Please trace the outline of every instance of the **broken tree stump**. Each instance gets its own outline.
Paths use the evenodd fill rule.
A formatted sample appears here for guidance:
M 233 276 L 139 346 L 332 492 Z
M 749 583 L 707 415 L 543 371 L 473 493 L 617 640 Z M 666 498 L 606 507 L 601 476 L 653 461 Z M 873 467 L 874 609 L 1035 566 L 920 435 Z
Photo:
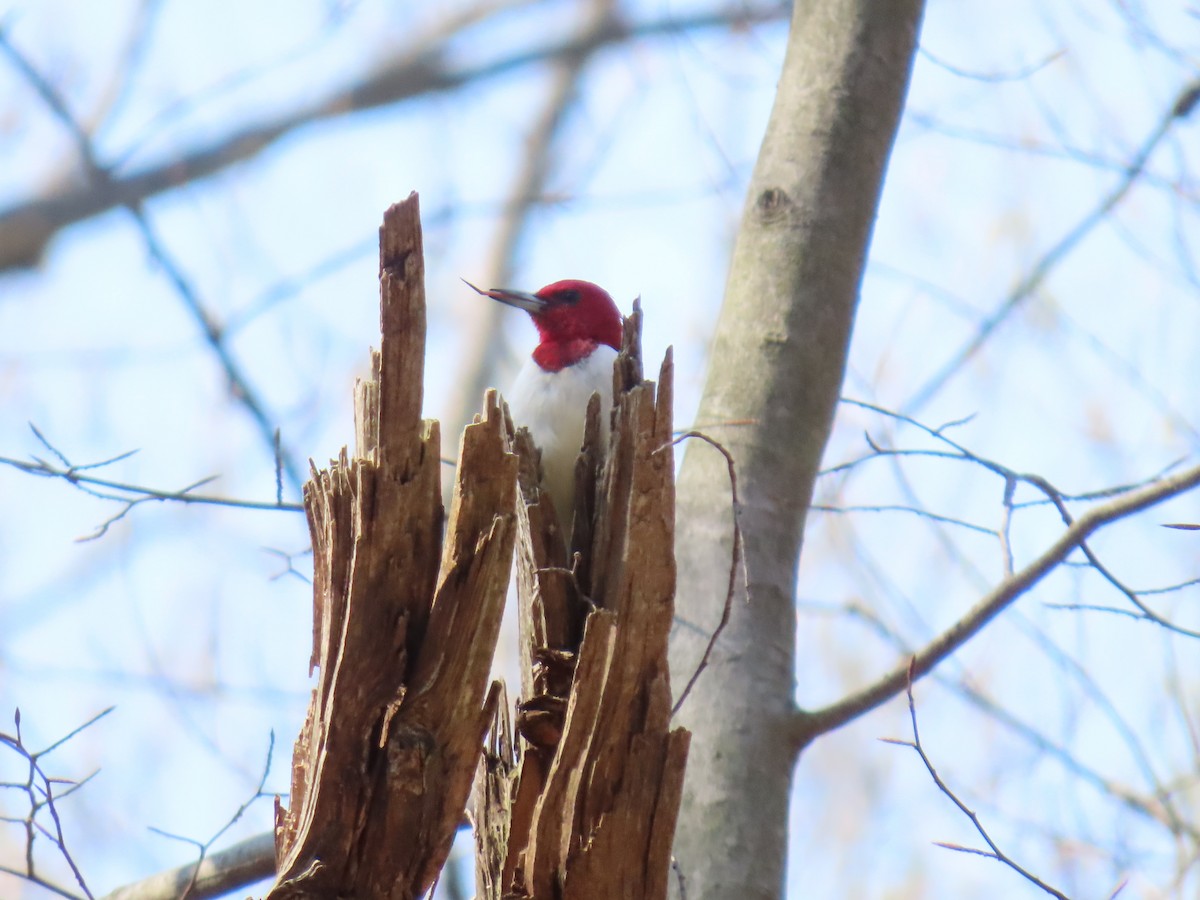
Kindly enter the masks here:
M 277 879 L 268 900 L 414 900 L 427 892 L 446 862 L 477 769 L 475 812 L 480 898 L 665 898 L 689 734 L 672 728 L 667 650 L 675 587 L 670 355 L 664 362 L 657 387 L 641 377 L 639 308 L 626 322 L 624 346 L 615 365 L 611 439 L 605 454 L 599 446 L 599 404 L 589 406 L 569 558 L 553 513 L 540 501 L 536 452 L 525 433 L 516 434 L 494 391 L 463 436 L 449 518 L 444 517 L 439 488 L 440 440 L 437 423 L 420 419 L 425 331 L 421 234 L 416 196 L 387 210 L 380 236 L 381 348 L 372 355 L 371 377 L 356 386 L 356 449 L 313 473 L 304 493 L 314 552 L 314 638 L 311 666 L 320 671 L 305 722 L 294 748 L 290 806 L 276 805 Z M 512 720 L 502 684 L 488 684 L 517 532 L 521 534 L 519 591 L 523 652 L 522 697 Z
M 421 421 L 425 332 L 422 243 L 416 194 L 387 210 L 380 233 L 381 349 L 373 353 L 371 377 L 356 388 L 356 450 L 313 472 L 304 493 L 314 552 L 314 641 L 311 665 L 320 671 L 307 716 L 295 746 L 290 806 L 276 805 L 277 879 L 268 900 L 351 897 L 375 900 L 411 900 L 424 894 L 440 872 L 460 823 L 499 689 L 487 686 L 509 578 L 515 532 L 516 457 L 512 452 L 504 413 L 494 392 L 488 392 L 483 413 L 463 434 L 457 482 L 443 541 L 444 514 L 440 490 L 440 439 L 437 421 Z

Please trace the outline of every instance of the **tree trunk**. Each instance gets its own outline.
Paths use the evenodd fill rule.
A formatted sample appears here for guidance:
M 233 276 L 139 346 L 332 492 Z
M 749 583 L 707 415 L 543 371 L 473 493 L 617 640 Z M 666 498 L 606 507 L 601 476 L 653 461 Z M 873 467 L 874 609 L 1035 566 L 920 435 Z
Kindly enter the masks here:
M 733 258 L 698 421 L 732 453 L 736 462 L 748 586 L 739 575 L 731 621 L 680 715 L 694 735 L 675 850 L 690 899 L 779 897 L 784 880 L 790 774 L 798 748 L 790 738 L 795 658 L 794 588 L 805 517 L 840 392 L 860 282 L 884 172 L 906 92 L 923 6 L 920 0 L 815 0 L 796 5 L 778 94 L 751 183 Z M 678 485 L 678 606 L 683 623 L 671 640 L 675 684 L 685 684 L 722 614 L 732 541 L 730 493 L 725 461 L 708 447 L 695 445 L 686 454 Z

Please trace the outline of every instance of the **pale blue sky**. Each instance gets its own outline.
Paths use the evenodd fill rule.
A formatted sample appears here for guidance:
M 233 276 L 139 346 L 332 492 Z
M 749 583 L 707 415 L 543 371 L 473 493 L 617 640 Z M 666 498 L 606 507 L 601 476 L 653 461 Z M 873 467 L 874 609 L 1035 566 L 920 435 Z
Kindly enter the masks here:
M 70 803 L 69 834 L 97 891 L 190 858 L 190 848 L 147 833 L 147 825 L 203 839 L 220 827 L 257 780 L 272 727 L 278 743 L 269 789 L 284 789 L 288 754 L 308 697 L 309 589 L 263 547 L 299 552 L 308 544 L 303 518 L 287 513 L 143 505 L 92 543 L 74 543 L 115 511 L 111 505 L 0 466 L 0 720 L 19 704 L 28 734 L 45 743 L 112 703 L 113 715 L 55 755 L 56 774 L 103 773 Z M 871 251 L 845 394 L 901 408 L 1048 250 L 1099 202 L 1197 67 L 1197 18 L 1171 4 L 940 2 L 932 2 Z M 425 215 L 430 314 L 426 414 L 444 417 L 462 364 L 463 332 L 481 301 L 457 279 L 482 279 L 500 205 L 544 90 L 544 70 L 528 67 L 469 89 L 301 128 L 245 164 L 148 202 L 150 220 L 217 317 L 234 321 L 276 285 L 354 247 L 344 264 L 247 321 L 231 345 L 300 460 L 330 458 L 351 436 L 351 387 L 376 339 L 374 236 L 384 207 L 417 189 Z M 564 201 L 538 211 L 516 261 L 520 288 L 577 276 L 603 283 L 624 307 L 642 295 L 649 361 L 676 346 L 679 423 L 695 411 L 741 201 L 770 105 L 786 32 L 776 23 L 731 36 L 714 32 L 643 40 L 596 56 L 561 137 L 549 189 Z M 1078 492 L 1143 478 L 1200 449 L 1196 356 L 1200 309 L 1194 273 L 1197 123 L 1181 122 L 1149 161 L 1152 176 L 1078 246 L 976 359 L 919 413 L 931 425 L 974 414 L 954 435 L 975 451 Z M 114 478 L 170 489 L 215 474 L 214 493 L 271 500 L 273 462 L 127 214 L 114 211 L 63 232 L 37 271 L 0 276 L 0 456 L 47 456 L 26 427 L 31 420 L 77 464 L 140 450 L 107 471 Z M 164 3 L 124 104 L 96 139 L 101 156 L 136 170 L 323 93 L 404 48 L 427 16 L 390 3 L 173 3 Z M 948 678 L 963 674 L 1120 783 L 1147 790 L 1137 763 L 1096 702 L 1038 647 L 1044 634 L 1077 659 L 1145 741 L 1160 779 L 1189 769 L 1194 747 L 1170 701 L 1173 652 L 1195 710 L 1195 648 L 1127 618 L 1050 610 L 1046 602 L 1123 603 L 1093 576 L 1071 571 L 1056 577 L 945 668 Z M 874 739 L 907 736 L 903 704 L 895 704 L 810 748 L 796 773 L 791 897 L 1035 897 L 994 863 L 933 848 L 934 839 L 978 843 L 905 751 Z M 950 622 L 1001 572 L 996 539 L 951 530 L 959 558 L 913 515 L 813 515 L 801 576 L 799 702 L 823 702 L 891 665 L 895 653 L 858 625 L 813 607 L 861 601 L 914 644 Z M 1016 855 L 1072 894 L 1098 896 L 1126 872 L 1137 897 L 1174 871 L 1166 833 L 1120 810 L 932 682 L 919 691 L 927 742 Z M 110 83 L 136 4 L 39 0 L 0 4 L 5 31 L 86 118 Z M 7 61 L 0 65 L 0 205 L 14 203 L 69 169 L 72 143 Z M 1140 587 L 1199 575 L 1196 535 L 1157 528 L 1159 521 L 1200 521 L 1195 496 L 1096 541 L 1107 562 Z M 904 468 L 914 493 L 931 510 L 997 528 L 1003 484 L 974 468 L 918 462 Z M 571 29 L 576 5 L 558 2 L 516 11 L 465 34 L 452 50 L 458 61 L 483 61 Z M 819 499 L 838 504 L 908 503 L 886 461 L 841 482 L 822 482 Z M 885 419 L 844 409 L 827 458 L 835 463 L 865 452 L 862 434 L 890 435 Z M 1030 511 L 1014 531 L 1018 563 L 1037 554 L 1058 531 L 1056 515 Z M 639 20 L 705 7 L 687 2 L 623 4 Z M 1195 628 L 1195 588 L 1158 607 Z M 515 315 L 498 338 L 526 353 L 532 331 Z M 230 839 L 267 828 L 271 805 L 260 801 Z M 1080 839 L 1072 853 L 1044 834 L 1059 831 Z M 174 103 L 199 95 L 211 98 L 162 119 Z M 9 862 L 15 835 L 0 833 L 0 862 Z M 900 445 L 929 446 L 916 433 L 900 432 Z M 262 70 L 233 88 L 221 84 L 247 70 Z M 1122 847 L 1115 862 L 1086 847 Z

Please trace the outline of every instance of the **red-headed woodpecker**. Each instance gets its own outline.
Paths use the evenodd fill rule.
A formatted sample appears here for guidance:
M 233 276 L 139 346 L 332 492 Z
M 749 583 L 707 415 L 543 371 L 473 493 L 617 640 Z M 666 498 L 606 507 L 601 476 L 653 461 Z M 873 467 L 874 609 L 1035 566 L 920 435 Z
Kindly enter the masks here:
M 467 284 L 483 295 L 528 312 L 537 330 L 539 341 L 506 397 L 515 425 L 527 427 L 541 452 L 542 484 L 554 504 L 561 527 L 569 534 L 572 526 L 575 463 L 581 447 L 587 405 L 592 393 L 599 393 L 601 400 L 602 447 L 607 445 L 612 392 L 613 364 L 622 340 L 622 316 L 610 295 L 596 284 L 579 280 L 562 280 L 530 293 L 505 289 L 481 290 Z

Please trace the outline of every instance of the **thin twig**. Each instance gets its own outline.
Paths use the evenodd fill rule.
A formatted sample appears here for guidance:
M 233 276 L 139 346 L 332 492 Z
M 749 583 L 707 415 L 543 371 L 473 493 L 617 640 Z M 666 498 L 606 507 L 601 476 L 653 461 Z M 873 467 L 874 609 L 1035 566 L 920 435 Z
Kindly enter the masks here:
M 1184 826 L 1181 830 L 1177 825 L 1178 817 L 1165 809 L 1161 789 L 1151 796 L 1139 794 L 1090 768 L 1060 744 L 965 680 L 954 679 L 942 674 L 940 669 L 930 674 L 934 680 L 1008 729 L 1014 734 L 1063 766 L 1065 770 L 1114 799 L 1131 811 L 1157 824 L 1165 825 L 1177 834 L 1185 834 L 1193 840 L 1200 840 L 1195 829 Z M 884 622 L 876 612 L 859 603 L 851 603 L 842 607 L 822 606 L 809 603 L 805 607 L 822 612 L 841 612 L 854 618 L 905 656 L 912 655 L 912 647 Z M 1138 754 L 1141 748 L 1133 745 L 1131 752 Z
M 1080 541 L 1079 548 L 1093 568 L 1128 599 L 1144 616 L 1163 627 L 1185 636 L 1196 638 L 1200 638 L 1200 632 L 1177 625 L 1161 617 L 1144 603 L 1137 594 L 1116 577 L 1097 557 L 1086 542 Z M 1059 512 L 1064 524 L 1070 526 L 1074 520 L 1056 489 L 1043 479 L 1037 479 L 1037 485 L 1052 501 Z
M 202 867 L 212 846 L 230 829 L 257 800 L 275 795 L 264 792 L 265 784 L 270 772 L 275 741 L 274 731 L 269 732 L 269 742 L 265 765 L 257 786 L 251 796 L 239 806 L 227 822 L 207 840 L 203 842 L 154 827 L 148 829 L 154 833 L 170 839 L 190 844 L 198 848 L 200 856 L 191 867 L 191 874 L 182 891 L 178 896 L 178 900 L 202 900 L 201 896 L 192 892 L 196 890 Z M 228 885 L 221 889 L 223 893 L 240 885 Z M 203 897 L 213 896 L 212 892 L 206 891 Z
M 748 592 L 749 577 L 745 567 L 743 540 L 740 522 L 740 502 L 738 498 L 737 479 L 733 456 L 720 442 L 701 432 L 688 431 L 680 434 L 653 452 L 662 452 L 689 438 L 699 439 L 716 449 L 725 458 L 731 490 L 732 528 L 732 552 L 726 593 L 720 621 L 710 636 L 700 660 L 672 709 L 672 716 L 679 711 L 703 671 L 707 666 L 718 639 L 730 620 L 739 568 Z
M 958 77 L 986 83 L 1001 83 L 1026 80 L 1049 65 L 1066 55 L 1067 51 L 1063 49 L 1056 50 L 1037 61 L 1010 72 L 981 72 L 964 69 L 940 58 L 923 47 L 918 47 L 918 53 L 936 66 Z
M 154 500 L 221 506 L 244 509 L 304 512 L 303 504 L 245 500 L 192 493 L 195 488 L 214 481 L 219 476 L 210 476 L 180 490 L 170 491 L 90 476 L 81 475 L 80 472 L 94 466 L 70 466 L 66 468 L 58 468 L 42 460 L 22 460 L 0 457 L 0 463 L 36 476 L 62 479 L 83 490 L 89 485 L 136 496 L 133 498 L 87 490 L 90 495 L 98 498 L 126 503 L 136 503 Z
M 1052 887 L 1024 868 L 1001 850 L 984 827 L 977 814 L 967 806 L 942 779 L 921 744 L 912 687 L 912 673 L 916 660 L 915 656 L 910 662 L 909 671 L 910 675 L 906 690 L 913 736 L 912 741 L 885 738 L 883 742 L 914 748 L 936 786 L 970 821 L 977 832 L 987 844 L 990 850 L 971 848 L 947 842 L 937 841 L 935 845 L 955 851 L 979 855 L 996 860 L 1004 864 L 1046 893 L 1060 900 L 1070 900 L 1066 895 Z
M 572 562 L 570 568 L 558 566 L 548 566 L 537 568 L 534 572 L 539 576 L 546 574 L 558 574 L 567 579 L 573 588 L 577 597 L 583 601 L 593 611 L 597 609 L 597 604 L 583 589 L 578 578 L 578 570 L 582 560 L 582 554 L 577 551 L 572 555 Z
M 93 896 L 77 863 L 68 849 L 57 803 L 78 790 L 94 776 L 95 772 L 78 781 L 49 776 L 42 767 L 41 759 L 68 742 L 112 711 L 114 707 L 109 707 L 41 750 L 33 752 L 26 746 L 21 730 L 21 716 L 19 708 L 14 713 L 15 734 L 0 733 L 0 746 L 7 747 L 26 761 L 27 767 L 25 781 L 0 783 L 0 788 L 19 790 L 27 796 L 29 813 L 21 819 L 5 817 L 4 821 L 22 825 L 25 831 L 25 871 L 3 866 L 0 870 L 42 887 L 60 896 L 80 900 L 79 896 L 64 888 L 50 882 L 37 873 L 34 850 L 37 835 L 42 835 L 51 842 L 70 869 L 85 898 L 92 900 Z M 51 820 L 52 827 L 48 827 L 38 820 L 38 815 L 44 809 Z M 67 789 L 56 795 L 55 785 L 66 785 Z
M 883 504 L 875 505 L 860 505 L 838 506 L 814 503 L 809 507 L 810 511 L 816 511 L 837 514 L 845 514 L 869 512 L 874 513 L 907 513 L 933 521 L 957 526 L 971 531 L 993 537 L 997 532 L 993 529 L 953 517 L 912 506 Z
M 1074 494 L 1063 492 L 1042 476 L 1017 472 L 999 462 L 980 456 L 946 435 L 945 431 L 959 422 L 932 428 L 909 416 L 869 403 L 843 397 L 840 402 L 880 414 L 917 429 L 950 448 L 951 450 L 895 449 L 882 446 L 868 435 L 864 437 L 872 453 L 824 470 L 823 475 L 842 472 L 873 459 L 913 456 L 955 460 L 981 466 L 1004 480 L 1003 505 L 1004 512 L 1000 529 L 986 533 L 996 534 L 1000 541 L 1006 576 L 1013 572 L 1010 535 L 1013 512 L 1041 505 L 1053 505 L 1068 526 L 1073 522 L 1065 501 L 1090 500 L 1123 496 L 1150 485 L 1161 483 L 1166 474 L 1177 469 L 1182 461 L 1174 461 L 1154 475 L 1140 481 Z M 1148 619 L 1183 636 L 1200 637 L 1200 632 L 1177 625 L 1154 612 L 1139 596 L 1144 593 L 1165 593 L 1190 585 L 1192 580 L 1177 586 L 1140 591 L 1128 587 L 1107 569 L 1087 544 L 1079 546 L 1088 563 L 1128 599 Z M 1039 499 L 1019 502 L 1015 500 L 1016 485 L 1024 483 L 1034 488 L 1042 495 Z M 922 515 L 928 519 L 971 527 L 968 523 L 942 517 L 913 507 L 898 507 Z
M 922 677 L 981 631 L 992 619 L 1054 570 L 1093 533 L 1104 527 L 1200 486 L 1200 465 L 1173 476 L 1092 508 L 1073 522 L 1048 549 L 1026 566 L 1003 580 L 983 596 L 971 610 L 915 654 L 914 677 Z M 908 677 L 908 666 L 902 664 L 866 688 L 820 710 L 797 714 L 797 727 L 801 746 L 816 735 L 841 727 L 864 713 L 881 705 L 904 691 Z
M 981 349 L 1000 326 L 1037 291 L 1054 270 L 1085 237 L 1104 220 L 1136 184 L 1152 155 L 1177 122 L 1189 116 L 1200 95 L 1200 81 L 1192 80 L 1180 89 L 1170 107 L 1161 117 L 1125 169 L 1117 185 L 1090 210 L 1057 242 L 1041 257 L 1001 303 L 981 322 L 974 336 L 968 341 L 915 393 L 904 407 L 906 413 L 913 414 L 925 406 L 950 379 Z
M 273 447 L 275 427 L 256 391 L 234 357 L 214 316 L 204 305 L 198 292 L 168 251 L 149 221 L 139 199 L 125 199 L 117 205 L 124 206 L 132 216 L 150 254 L 158 263 L 198 325 L 229 382 L 230 394 L 252 416 L 267 447 Z M 90 181 L 101 192 L 115 188 L 110 169 L 101 163 L 92 141 L 55 87 L 23 54 L 0 27 L 0 48 L 50 110 L 71 134 Z M 303 482 L 302 470 L 290 455 L 279 452 L 294 489 L 299 490 Z
M 129 203 L 139 203 L 182 184 L 207 177 L 250 158 L 296 130 L 324 120 L 393 105 L 427 95 L 444 93 L 556 61 L 573 58 L 620 44 L 720 28 L 742 28 L 788 18 L 791 4 L 773 3 L 749 6 L 743 2 L 732 2 L 722 7 L 635 21 L 619 16 L 610 17 L 604 28 L 565 38 L 549 36 L 537 47 L 516 49 L 497 58 L 459 62 L 459 54 L 446 51 L 454 35 L 419 46 L 419 51 L 394 61 L 351 83 L 316 96 L 269 121 L 250 124 L 233 133 L 221 134 L 205 146 L 129 174 L 79 186 L 73 185 L 0 211 L 0 269 L 34 265 L 55 233 L 73 223 Z
M 311 579 L 294 566 L 294 560 L 297 556 L 312 555 L 312 547 L 299 552 L 289 552 L 281 549 L 269 547 L 262 547 L 263 551 L 281 559 L 287 564 L 285 569 L 270 576 L 270 581 L 276 581 L 288 575 L 293 575 L 301 580 L 306 584 L 312 584 Z
M 671 863 L 671 867 L 676 877 L 678 893 L 680 900 L 687 900 L 686 881 L 682 869 L 676 857 L 672 854 Z

